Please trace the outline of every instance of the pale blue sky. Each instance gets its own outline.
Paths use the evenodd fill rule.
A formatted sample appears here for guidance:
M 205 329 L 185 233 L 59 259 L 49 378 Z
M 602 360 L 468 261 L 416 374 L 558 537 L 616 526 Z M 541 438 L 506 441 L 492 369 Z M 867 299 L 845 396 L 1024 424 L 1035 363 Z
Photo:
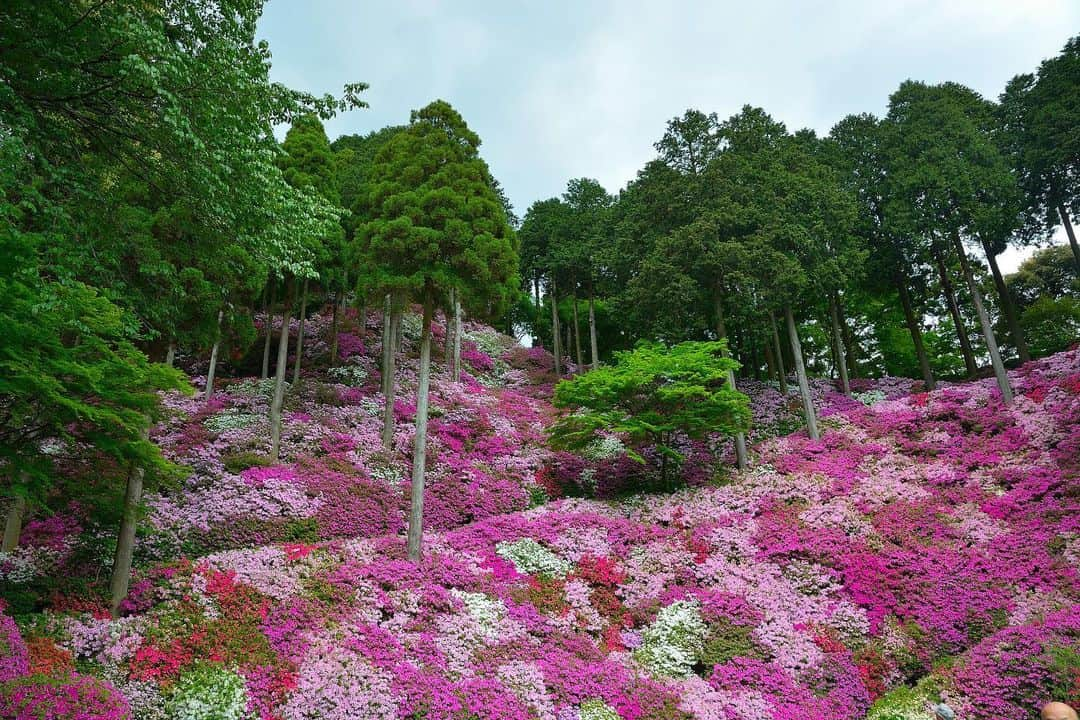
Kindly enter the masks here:
M 561 193 L 569 177 L 594 176 L 614 193 L 652 156 L 666 120 L 692 107 L 727 117 L 747 103 L 761 106 L 793 130 L 804 126 L 823 132 L 851 112 L 883 113 L 890 93 L 905 79 L 961 82 L 994 99 L 1012 75 L 1032 71 L 1043 58 L 1057 54 L 1070 35 L 1080 31 L 1080 2 L 1069 0 L 889 0 L 711 2 L 620 0 L 539 1 L 417 0 L 392 1 L 270 0 L 258 31 L 271 45 L 274 79 L 313 92 L 337 92 L 345 82 L 367 81 L 370 109 L 354 111 L 327 123 L 328 134 L 359 133 L 407 121 L 410 110 L 439 97 L 454 105 L 483 140 L 482 153 L 521 215 L 532 201 Z

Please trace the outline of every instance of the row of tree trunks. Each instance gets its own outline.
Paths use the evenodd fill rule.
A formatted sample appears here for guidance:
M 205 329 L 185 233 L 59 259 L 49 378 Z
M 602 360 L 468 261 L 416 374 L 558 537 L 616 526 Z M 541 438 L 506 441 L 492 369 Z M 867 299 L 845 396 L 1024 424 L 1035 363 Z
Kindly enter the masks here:
M 1025 363 L 1030 361 L 1030 355 L 1026 340 L 1019 322 L 1015 307 L 1004 280 L 991 245 L 987 240 L 983 239 L 981 241 L 992 275 L 1013 344 L 1016 348 L 1020 362 Z
M 129 469 L 126 488 L 122 518 L 117 538 L 117 542 L 110 582 L 110 613 L 113 618 L 118 618 L 121 603 L 128 594 L 139 510 L 143 489 L 145 470 L 139 463 L 132 463 Z M 147 440 L 149 436 L 149 418 L 142 432 L 142 439 Z
M 1058 205 L 1058 209 L 1059 216 L 1065 229 L 1077 268 L 1078 275 L 1080 275 L 1080 244 L 1078 244 L 1077 238 L 1067 210 L 1064 205 Z
M 422 528 L 424 493 L 424 478 L 426 459 L 426 444 L 428 397 L 430 377 L 431 342 L 431 325 L 433 310 L 433 302 L 429 297 L 424 304 L 421 338 L 419 379 L 417 395 L 411 491 L 411 502 L 407 538 L 408 558 L 414 562 L 420 562 L 422 549 Z
M 221 337 L 221 328 L 224 312 L 222 308 L 218 313 L 215 340 L 212 346 L 208 372 L 206 381 L 205 396 L 205 400 L 209 401 L 213 394 L 216 369 L 219 353 Z
M 942 291 L 952 317 L 960 345 L 968 377 L 974 376 L 978 372 L 972 347 L 963 318 L 960 312 L 955 289 L 952 283 L 942 252 L 935 246 L 933 253 Z
M 552 326 L 553 348 L 555 372 L 557 377 L 562 377 L 561 360 L 560 333 L 560 328 L 558 306 L 558 298 L 556 284 L 554 278 L 552 278 L 549 290 L 552 312 Z
M 271 444 L 270 457 L 273 462 L 277 462 L 280 454 L 280 445 L 282 426 L 282 411 L 289 339 L 289 330 L 290 316 L 293 299 L 295 280 L 288 280 L 286 286 L 285 297 L 282 312 L 282 323 L 278 346 L 277 363 L 274 381 L 274 391 L 270 411 L 271 433 Z
M 909 331 L 913 342 L 925 385 L 927 390 L 933 390 L 936 386 L 923 340 L 921 325 L 914 313 L 911 297 L 906 282 L 898 273 L 895 277 L 895 282 Z
M 984 305 L 981 293 L 977 287 L 968 258 L 959 235 L 954 233 L 953 242 L 960 261 L 962 271 L 968 286 L 980 323 L 985 342 L 991 359 L 991 363 L 1005 403 L 1012 403 L 1013 394 L 1004 365 L 1000 356 L 999 350 L 990 320 Z
M 820 436 L 817 425 L 816 416 L 803 359 L 801 345 L 790 303 L 784 307 L 787 328 L 790 340 L 796 375 L 804 407 L 804 413 L 809 437 L 814 440 L 818 440 Z
M 834 293 L 830 300 L 830 318 L 833 334 L 833 339 L 835 346 L 836 363 L 839 369 L 842 389 L 844 395 L 850 396 L 851 392 L 848 374 L 847 355 L 841 329 L 839 310 L 840 301 L 838 296 Z
M 741 471 L 748 466 L 748 457 L 745 433 L 737 432 L 734 439 L 737 466 Z M 716 328 L 718 339 L 727 341 L 727 331 L 724 316 L 721 295 L 717 293 L 714 301 L 717 327 Z M 732 390 L 737 390 L 735 374 L 733 370 L 727 370 L 727 377 L 728 383 Z M 724 356 L 729 357 L 729 351 L 725 348 Z
M 27 502 L 25 497 L 17 496 L 12 499 L 11 505 L 8 510 L 3 537 L 0 543 L 0 552 L 11 552 L 18 546 L 24 519 L 27 509 Z
M 298 338 L 296 346 L 292 379 L 292 383 L 295 384 L 299 381 L 301 369 L 306 315 L 308 295 L 309 280 L 305 277 L 302 287 L 301 302 L 299 316 Z
M 261 375 L 261 379 L 268 378 L 273 319 L 272 314 L 275 297 L 275 283 L 273 277 L 271 277 L 268 286 L 267 295 L 264 299 L 263 310 L 266 325 L 262 360 Z
M 580 337 L 580 329 L 578 307 L 578 299 L 575 293 L 572 295 L 573 311 L 572 315 L 573 319 L 573 328 L 575 353 L 576 363 L 579 369 L 585 368 Z
M 595 370 L 599 368 L 599 362 L 597 332 L 595 315 L 594 298 L 591 292 L 588 299 L 588 315 L 590 338 L 590 349 L 592 364 L 592 369 Z
M 383 449 L 388 452 L 392 451 L 394 431 L 394 408 L 396 385 L 395 381 L 396 359 L 401 312 L 397 302 L 388 293 L 384 302 L 383 340 L 382 351 L 382 389 L 384 398 L 382 441 Z
M 774 312 L 770 310 L 769 315 L 774 351 L 777 363 L 778 378 L 781 394 L 786 395 L 787 391 L 786 371 L 785 367 L 783 350 L 781 345 L 776 321 Z

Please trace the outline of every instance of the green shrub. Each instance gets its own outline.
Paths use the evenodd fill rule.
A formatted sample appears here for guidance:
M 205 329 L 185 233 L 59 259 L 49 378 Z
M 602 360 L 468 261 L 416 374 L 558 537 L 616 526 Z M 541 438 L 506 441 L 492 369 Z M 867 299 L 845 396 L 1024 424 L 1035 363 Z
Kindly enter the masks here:
M 256 452 L 245 451 L 227 454 L 222 456 L 222 463 L 227 472 L 234 474 L 238 474 L 243 471 L 252 467 L 266 467 L 273 464 L 272 460 L 267 456 Z

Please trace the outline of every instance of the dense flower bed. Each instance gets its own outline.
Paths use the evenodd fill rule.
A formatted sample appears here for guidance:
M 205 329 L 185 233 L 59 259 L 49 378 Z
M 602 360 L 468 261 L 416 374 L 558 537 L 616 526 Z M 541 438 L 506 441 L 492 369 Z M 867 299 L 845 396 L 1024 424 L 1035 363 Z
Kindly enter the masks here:
M 1019 397 L 1006 408 L 988 381 L 903 397 L 901 390 L 856 400 L 824 392 L 822 441 L 798 433 L 758 443 L 754 468 L 724 483 L 613 503 L 567 498 L 518 513 L 529 502 L 523 479 L 542 465 L 538 439 L 547 406 L 510 382 L 485 392 L 443 384 L 436 389 L 433 453 L 451 470 L 434 477 L 426 558 L 418 567 L 405 560 L 399 506 L 376 492 L 406 472 L 410 407 L 402 403 L 394 458 L 379 458 L 370 383 L 373 367 L 352 363 L 367 373 L 352 404 L 319 401 L 317 385 L 296 394 L 286 436 L 287 465 L 227 470 L 227 453 L 262 442 L 246 416 L 262 417 L 260 393 L 239 385 L 208 409 L 193 403 L 160 440 L 205 479 L 153 504 L 162 556 L 177 544 L 227 548 L 200 558 L 155 565 L 132 590 L 126 617 L 114 622 L 77 612 L 48 612 L 24 624 L 25 643 L 9 630 L 0 641 L 22 675 L 35 666 L 34 647 L 52 647 L 120 692 L 137 718 L 250 717 L 283 720 L 374 718 L 592 720 L 815 718 L 925 719 L 930 702 L 944 697 L 964 718 L 1022 720 L 1046 699 L 1080 700 L 1080 358 L 1075 350 L 1027 366 L 1013 375 Z M 618 462 L 610 446 L 594 459 Z

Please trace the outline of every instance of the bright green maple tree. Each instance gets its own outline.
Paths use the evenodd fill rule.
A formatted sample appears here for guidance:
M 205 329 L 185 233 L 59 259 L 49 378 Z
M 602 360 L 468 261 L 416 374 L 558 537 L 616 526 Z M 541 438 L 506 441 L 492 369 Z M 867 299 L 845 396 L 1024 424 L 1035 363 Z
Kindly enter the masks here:
M 551 446 L 561 450 L 582 451 L 605 434 L 612 433 L 630 441 L 629 455 L 640 463 L 647 462 L 641 453 L 650 446 L 659 452 L 661 482 L 669 487 L 671 473 L 679 467 L 684 459 L 674 446 L 679 437 L 698 439 L 714 433 L 731 436 L 749 430 L 750 416 L 747 396 L 731 387 L 729 373 L 739 368 L 739 363 L 727 356 L 727 345 L 725 341 L 682 342 L 669 347 L 653 343 L 643 343 L 633 350 L 614 353 L 615 362 L 561 383 L 555 389 L 554 403 L 557 407 L 573 410 L 556 421 L 549 431 Z

